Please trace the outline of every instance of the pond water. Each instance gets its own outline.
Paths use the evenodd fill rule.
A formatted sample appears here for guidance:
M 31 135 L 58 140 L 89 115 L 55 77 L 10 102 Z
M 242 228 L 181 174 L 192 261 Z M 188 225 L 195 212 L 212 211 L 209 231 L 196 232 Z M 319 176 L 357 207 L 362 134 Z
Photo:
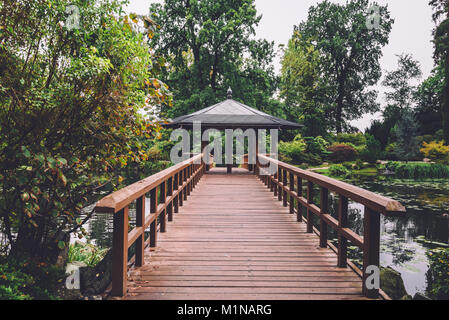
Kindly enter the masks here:
M 426 273 L 429 267 L 426 253 L 429 249 L 441 246 L 447 246 L 449 242 L 449 180 L 422 180 L 396 179 L 390 176 L 362 175 L 343 180 L 347 182 L 394 199 L 399 201 L 408 209 L 404 217 L 382 217 L 381 224 L 381 265 L 385 267 L 390 266 L 402 274 L 407 292 L 412 296 L 417 292 L 425 292 L 427 286 L 426 279 Z M 88 223 L 84 226 L 88 233 L 88 237 L 94 243 L 102 247 L 110 247 L 112 242 L 112 216 L 107 214 L 94 214 Z M 349 202 L 349 219 L 351 229 L 361 235 L 363 234 L 363 205 Z M 135 211 L 131 205 L 129 212 L 131 225 L 134 223 Z M 330 208 L 335 214 L 336 198 Z M 92 210 L 93 206 L 83 209 L 86 214 Z M 150 208 L 148 203 L 145 208 Z
M 382 217 L 381 224 L 381 265 L 385 267 L 390 266 L 401 273 L 408 294 L 413 295 L 417 292 L 425 292 L 427 285 L 426 274 L 429 267 L 426 251 L 438 247 L 447 247 L 449 242 L 449 180 L 425 180 L 397 179 L 390 177 L 373 175 L 375 176 L 358 176 L 343 180 L 347 182 L 399 201 L 408 209 L 404 217 Z M 364 208 L 360 204 L 350 203 L 350 219 L 353 225 L 352 229 L 363 235 L 363 214 Z

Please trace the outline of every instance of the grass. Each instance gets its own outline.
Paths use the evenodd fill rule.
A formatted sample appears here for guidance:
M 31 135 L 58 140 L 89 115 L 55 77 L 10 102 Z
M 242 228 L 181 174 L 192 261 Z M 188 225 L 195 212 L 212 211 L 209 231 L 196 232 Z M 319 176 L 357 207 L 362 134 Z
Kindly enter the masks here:
M 104 257 L 109 249 L 103 249 L 96 246 L 92 244 L 86 243 L 86 244 L 78 242 L 70 245 L 68 255 L 68 263 L 77 261 L 80 262 L 84 262 L 88 266 L 94 266 L 100 262 Z

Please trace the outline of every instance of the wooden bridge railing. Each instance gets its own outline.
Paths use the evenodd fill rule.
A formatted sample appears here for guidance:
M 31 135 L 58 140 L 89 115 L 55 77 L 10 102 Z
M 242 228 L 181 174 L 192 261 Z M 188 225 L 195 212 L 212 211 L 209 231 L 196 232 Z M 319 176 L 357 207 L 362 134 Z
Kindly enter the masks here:
M 327 248 L 328 226 L 334 229 L 338 235 L 338 249 L 329 244 L 336 251 L 338 258 L 338 267 L 347 267 L 347 240 L 363 250 L 363 267 L 362 278 L 364 296 L 371 298 L 377 298 L 379 294 L 379 289 L 370 289 L 366 287 L 366 278 L 370 275 L 365 272 L 370 265 L 379 267 L 380 237 L 380 214 L 388 216 L 403 215 L 406 210 L 399 202 L 363 189 L 322 175 L 301 169 L 266 156 L 259 153 L 256 172 L 258 176 L 278 198 L 285 207 L 289 206 L 290 213 L 297 213 L 297 221 L 302 221 L 302 207 L 306 208 L 307 212 L 306 219 L 308 233 L 315 231 L 320 237 L 320 247 Z M 363 238 L 348 228 L 348 198 L 365 206 L 364 217 L 364 233 Z M 338 208 L 338 220 L 331 216 L 329 210 L 329 191 L 336 193 L 339 197 Z M 314 184 L 320 186 L 320 200 L 319 207 L 314 203 Z M 320 219 L 319 231 L 313 227 L 312 215 L 316 216 Z M 267 167 L 271 164 L 278 168 L 274 174 L 269 173 Z M 303 196 L 303 183 L 307 184 L 307 192 L 306 197 Z
M 160 232 L 166 232 L 166 220 L 172 221 L 173 213 L 177 213 L 180 207 L 187 198 L 205 171 L 205 165 L 200 161 L 202 154 L 198 154 L 192 158 L 115 192 L 100 200 L 95 207 L 96 212 L 113 214 L 113 245 L 112 287 L 111 296 L 122 296 L 126 295 L 127 282 L 128 250 L 135 242 L 135 265 L 141 267 L 144 263 L 144 250 L 147 244 L 155 248 L 157 243 L 158 221 Z M 128 214 L 128 206 L 136 200 L 136 227 L 129 231 Z M 147 192 L 150 196 L 150 214 L 145 216 L 145 205 Z M 149 239 L 145 242 L 145 230 L 150 227 Z

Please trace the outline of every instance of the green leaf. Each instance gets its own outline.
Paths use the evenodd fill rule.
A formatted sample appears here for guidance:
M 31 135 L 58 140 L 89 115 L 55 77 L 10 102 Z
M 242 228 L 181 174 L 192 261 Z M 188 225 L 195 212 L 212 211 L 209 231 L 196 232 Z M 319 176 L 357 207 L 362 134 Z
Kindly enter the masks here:
M 26 158 L 30 158 L 31 156 L 31 154 L 29 150 L 24 146 L 22 146 L 21 149 L 23 154 Z
M 60 249 L 64 249 L 65 245 L 65 242 L 64 241 L 60 241 L 58 242 L 58 246 Z

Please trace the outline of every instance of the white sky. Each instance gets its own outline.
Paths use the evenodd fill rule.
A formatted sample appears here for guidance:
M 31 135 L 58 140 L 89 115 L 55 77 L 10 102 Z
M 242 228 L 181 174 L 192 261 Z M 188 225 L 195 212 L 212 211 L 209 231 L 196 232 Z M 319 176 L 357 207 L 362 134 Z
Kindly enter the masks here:
M 380 5 L 388 4 L 390 12 L 395 21 L 390 37 L 390 43 L 383 50 L 383 57 L 381 61 L 382 70 L 392 70 L 396 69 L 396 54 L 409 53 L 422 64 L 423 79 L 428 76 L 433 67 L 433 57 L 432 32 L 434 25 L 431 18 L 432 12 L 427 0 L 376 0 Z M 293 26 L 306 19 L 309 7 L 321 2 L 317 0 L 255 0 L 258 14 L 262 14 L 262 19 L 256 30 L 256 37 L 274 41 L 276 45 L 288 43 L 293 31 Z M 131 0 L 127 11 L 142 14 L 147 14 L 150 3 L 163 2 L 162 0 Z M 379 114 L 374 115 L 367 115 L 361 119 L 353 122 L 354 125 L 362 130 L 369 126 L 371 119 L 378 118 Z M 276 70 L 280 71 L 280 57 L 276 57 L 275 66 Z M 379 93 L 379 103 L 383 101 L 382 88 L 378 87 Z M 344 4 L 347 0 L 332 0 L 332 2 Z

